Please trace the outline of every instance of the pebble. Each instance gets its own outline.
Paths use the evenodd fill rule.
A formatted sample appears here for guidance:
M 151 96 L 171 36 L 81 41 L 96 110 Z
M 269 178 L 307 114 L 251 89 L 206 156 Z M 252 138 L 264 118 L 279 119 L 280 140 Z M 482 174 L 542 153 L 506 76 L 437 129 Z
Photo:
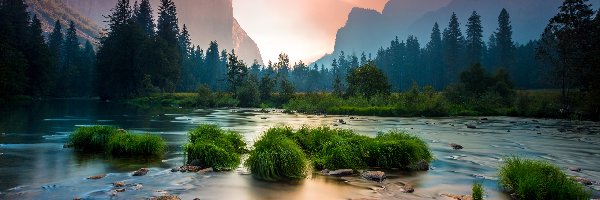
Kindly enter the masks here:
M 581 172 L 582 170 L 582 169 L 577 167 L 571 166 L 573 167 L 569 167 L 567 168 L 571 171 L 577 172 Z
M 140 168 L 140 169 L 134 172 L 133 172 L 132 176 L 143 176 L 147 174 L 149 170 L 146 168 Z
M 458 150 L 463 149 L 463 146 L 455 143 L 451 143 L 450 145 L 453 149 Z

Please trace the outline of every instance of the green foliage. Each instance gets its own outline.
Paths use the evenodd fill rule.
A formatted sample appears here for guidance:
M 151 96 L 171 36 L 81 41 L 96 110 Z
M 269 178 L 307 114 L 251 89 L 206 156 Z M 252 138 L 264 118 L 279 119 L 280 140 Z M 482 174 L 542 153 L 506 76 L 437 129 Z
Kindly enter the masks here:
M 484 188 L 482 184 L 480 183 L 473 183 L 472 190 L 472 196 L 473 200 L 483 200 L 484 190 Z
M 550 200 L 555 199 L 590 199 L 590 193 L 581 185 L 568 178 L 559 168 L 549 163 L 542 161 L 532 160 L 515 157 L 511 157 L 506 159 L 499 172 L 499 181 L 501 185 L 507 192 L 514 193 L 517 199 L 546 199 Z
M 292 140 L 285 136 L 290 132 L 288 128 L 271 128 L 254 144 L 254 148 L 250 153 L 250 157 L 246 160 L 245 165 L 252 173 L 255 178 L 267 181 L 286 181 L 302 179 L 306 177 L 308 170 L 307 165 L 308 161 L 303 151 L 293 140 Z
M 239 106 L 244 107 L 257 107 L 260 103 L 260 93 L 257 85 L 255 81 L 250 80 L 246 80 L 244 84 L 238 87 L 236 91 L 236 96 L 239 102 L 240 102 Z
M 191 164 L 197 161 L 200 165 L 200 167 L 211 167 L 218 171 L 227 170 L 231 170 L 237 167 L 240 163 L 240 155 L 246 152 L 246 144 L 242 137 L 238 132 L 226 131 L 213 124 L 203 124 L 188 132 L 188 143 L 184 145 L 184 151 L 186 155 L 186 164 Z
M 69 141 L 76 150 L 87 152 L 102 152 L 117 157 L 144 156 L 161 156 L 166 150 L 166 142 L 159 136 L 146 134 L 142 135 L 128 133 L 124 130 L 120 130 L 114 127 L 106 126 L 92 126 L 88 127 L 81 127 L 75 130 L 75 132 L 69 136 Z
M 368 98 L 377 95 L 386 95 L 390 94 L 391 87 L 389 83 L 386 75 L 371 62 L 366 64 L 351 71 L 347 78 L 348 84 L 348 90 L 346 94 L 356 96 L 362 96 Z

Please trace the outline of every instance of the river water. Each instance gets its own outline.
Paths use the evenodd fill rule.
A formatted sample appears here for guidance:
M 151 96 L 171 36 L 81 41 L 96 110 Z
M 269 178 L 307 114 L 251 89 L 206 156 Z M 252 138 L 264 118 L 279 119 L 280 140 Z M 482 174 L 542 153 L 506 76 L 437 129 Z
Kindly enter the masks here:
M 514 155 L 549 161 L 559 166 L 570 175 L 582 177 L 600 182 L 600 124 L 591 122 L 503 117 L 488 117 L 488 121 L 473 117 L 433 118 L 403 118 L 324 116 L 293 114 L 286 114 L 279 112 L 262 113 L 251 109 L 221 109 L 199 110 L 171 109 L 147 109 L 121 104 L 87 100 L 54 100 L 40 102 L 25 106 L 5 106 L 0 109 L 0 199 L 72 199 L 76 197 L 87 199 L 142 199 L 166 193 L 174 194 L 184 199 L 412 199 L 444 199 L 443 194 L 469 194 L 473 182 L 482 182 L 485 187 L 487 199 L 509 199 L 498 187 L 497 170 L 504 157 Z M 243 134 L 247 142 L 251 145 L 267 128 L 279 125 L 287 125 L 297 128 L 303 126 L 333 126 L 338 119 L 344 119 L 348 124 L 338 124 L 337 128 L 353 129 L 364 135 L 375 136 L 378 132 L 399 129 L 418 135 L 430 145 L 435 157 L 429 172 L 406 173 L 387 170 L 388 179 L 382 183 L 370 182 L 357 177 L 338 178 L 321 176 L 317 173 L 298 183 L 270 183 L 258 181 L 245 174 L 243 168 L 230 172 L 202 174 L 170 172 L 171 168 L 183 165 L 182 145 L 186 142 L 186 132 L 201 123 L 215 123 L 226 129 L 234 130 Z M 63 147 L 70 133 L 78 127 L 89 125 L 112 125 L 136 132 L 156 134 L 166 139 L 170 150 L 162 159 L 154 160 L 132 159 L 114 159 L 100 155 L 85 155 Z M 123 181 L 128 184 L 138 185 L 137 191 L 133 186 L 126 187 L 126 191 L 112 196 L 112 182 Z M 401 193 L 392 186 L 410 182 L 416 188 L 412 195 Z M 145 177 L 131 177 L 131 172 L 142 167 L 147 167 L 151 170 Z M 86 177 L 107 173 L 104 179 L 87 181 Z M 600 185 L 596 182 L 589 188 L 598 196 Z M 463 150 L 452 150 L 450 143 L 462 144 Z M 566 169 L 572 166 L 582 168 L 582 172 L 572 172 Z M 477 129 L 468 129 L 465 124 L 477 125 Z

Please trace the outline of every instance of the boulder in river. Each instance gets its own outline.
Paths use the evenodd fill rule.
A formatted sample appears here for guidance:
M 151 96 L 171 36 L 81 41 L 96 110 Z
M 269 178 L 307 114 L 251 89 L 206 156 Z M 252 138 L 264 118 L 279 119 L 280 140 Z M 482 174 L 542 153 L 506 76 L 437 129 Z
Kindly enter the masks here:
M 354 174 L 353 170 L 351 169 L 337 169 L 339 170 L 330 171 L 329 170 L 328 175 L 333 176 L 349 176 Z
M 374 181 L 381 182 L 386 178 L 385 172 L 379 171 L 366 171 L 361 174 L 361 176 L 364 178 L 368 180 Z
M 145 168 L 141 168 L 138 170 L 133 172 L 132 176 L 143 176 L 147 174 L 149 170 L 150 169 Z
M 418 162 L 415 167 L 415 170 L 422 171 L 427 171 L 431 168 L 430 167 L 428 162 L 424 160 L 422 160 Z
M 405 183 L 404 186 L 401 187 L 402 192 L 407 193 L 413 193 L 414 191 L 414 186 L 411 184 Z
M 487 118 L 481 118 L 481 121 L 487 121 L 489 119 Z
M 151 200 L 181 200 L 178 196 L 167 194 L 165 195 L 159 196 L 157 197 L 153 197 L 149 199 Z
M 121 181 L 113 183 L 113 186 L 116 187 L 124 187 L 125 185 L 125 183 Z
M 473 199 L 471 195 L 466 195 L 450 194 L 442 194 L 442 196 L 445 196 L 455 200 L 471 200 Z
M 88 177 L 87 179 L 91 179 L 95 180 L 104 178 L 106 175 L 107 174 L 100 174 L 102 175 L 97 175 Z
M 568 170 L 575 172 L 581 172 L 582 170 L 583 169 L 576 167 L 572 166 L 567 168 L 570 169 Z
M 466 124 L 467 128 L 472 129 L 476 129 L 477 127 L 475 125 L 471 124 Z
M 575 181 L 584 185 L 592 185 L 593 183 L 592 181 L 586 178 L 580 177 L 574 177 L 574 179 Z
M 451 143 L 450 146 L 451 147 L 456 150 L 458 150 L 463 149 L 463 146 L 455 143 Z

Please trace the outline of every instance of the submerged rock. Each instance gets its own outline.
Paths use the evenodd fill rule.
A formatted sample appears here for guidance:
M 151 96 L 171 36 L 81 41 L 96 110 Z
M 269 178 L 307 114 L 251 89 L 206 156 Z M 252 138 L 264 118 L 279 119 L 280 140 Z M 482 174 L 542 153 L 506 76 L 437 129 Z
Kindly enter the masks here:
M 404 186 L 401 187 L 402 192 L 407 193 L 413 193 L 415 190 L 413 185 L 411 184 L 405 183 Z
M 418 162 L 415 167 L 415 170 L 422 171 L 427 171 L 431 168 L 430 167 L 428 162 L 424 160 L 422 160 Z
M 476 126 L 471 124 L 467 124 L 467 126 L 466 124 L 467 128 L 472 129 L 476 129 L 477 127 Z
M 379 171 L 366 171 L 361 174 L 361 176 L 364 178 L 368 180 L 374 181 L 381 182 L 386 178 L 385 172 Z
M 143 176 L 147 174 L 149 170 L 150 169 L 145 168 L 141 168 L 138 170 L 133 172 L 132 176 Z
M 487 118 L 481 118 L 481 121 L 487 121 L 489 119 Z
M 117 182 L 113 183 L 113 186 L 116 187 L 124 187 L 125 185 L 125 183 L 123 182 Z
M 576 167 L 572 166 L 567 168 L 571 171 L 577 172 L 581 172 L 582 170 L 583 169 Z
M 338 119 L 338 123 L 343 124 L 348 124 L 342 119 Z
M 458 150 L 463 149 L 463 146 L 455 143 L 451 143 L 450 146 L 451 147 L 456 150 Z
M 473 199 L 471 195 L 465 195 L 449 194 L 442 194 L 442 196 L 445 196 L 451 198 L 455 200 L 471 200 Z
M 330 171 L 329 170 L 328 175 L 333 176 L 349 176 L 354 174 L 353 170 L 351 169 L 337 169 L 339 170 Z
M 212 168 L 208 168 L 200 170 L 196 173 L 200 174 L 204 174 L 207 173 L 212 172 L 215 170 L 211 167 Z
M 125 192 L 125 188 L 120 188 L 113 191 L 120 192 Z
M 88 177 L 87 179 L 91 179 L 95 180 L 104 178 L 106 175 L 107 174 L 103 174 L 101 175 L 97 175 Z

